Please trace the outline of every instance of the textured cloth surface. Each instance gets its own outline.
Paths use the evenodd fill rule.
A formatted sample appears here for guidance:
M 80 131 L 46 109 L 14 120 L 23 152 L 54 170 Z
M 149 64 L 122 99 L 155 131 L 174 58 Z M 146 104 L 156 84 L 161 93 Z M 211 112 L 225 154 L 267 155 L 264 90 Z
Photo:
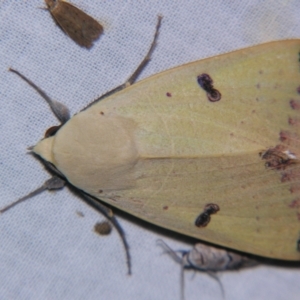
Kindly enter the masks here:
M 80 48 L 57 27 L 47 11 L 39 9 L 45 5 L 42 0 L 0 0 L 0 115 L 1 140 L 0 149 L 0 208 L 31 191 L 43 183 L 49 176 L 41 167 L 38 161 L 26 153 L 26 148 L 36 143 L 43 135 L 45 129 L 58 123 L 50 112 L 47 105 L 33 89 L 6 69 L 13 67 L 26 75 L 53 98 L 66 104 L 74 114 L 96 97 L 124 82 L 143 58 L 151 42 L 158 13 L 164 16 L 158 44 L 151 61 L 141 75 L 140 79 L 181 64 L 269 41 L 292 38 L 300 38 L 300 1 L 243 0 L 235 1 L 174 0 L 130 1 L 77 0 L 73 3 L 102 22 L 106 32 L 91 50 Z M 104 218 L 67 190 L 54 193 L 45 193 L 17 206 L 0 216 L 0 299 L 180 299 L 180 266 L 162 253 L 162 249 L 156 246 L 156 238 L 163 238 L 173 249 L 189 249 L 193 243 L 170 237 L 169 233 L 133 220 L 125 214 L 118 218 L 126 233 L 132 257 L 133 275 L 127 277 L 124 251 L 116 230 L 109 237 L 100 237 L 92 231 L 93 225 Z M 227 299 L 300 299 L 300 270 L 271 266 L 261 266 L 257 268 L 222 274 L 221 279 Z M 185 299 L 222 299 L 221 291 L 216 281 L 204 274 L 196 274 L 194 279 L 191 272 L 185 272 Z M 85 216 L 81 218 L 77 212 L 82 212 Z

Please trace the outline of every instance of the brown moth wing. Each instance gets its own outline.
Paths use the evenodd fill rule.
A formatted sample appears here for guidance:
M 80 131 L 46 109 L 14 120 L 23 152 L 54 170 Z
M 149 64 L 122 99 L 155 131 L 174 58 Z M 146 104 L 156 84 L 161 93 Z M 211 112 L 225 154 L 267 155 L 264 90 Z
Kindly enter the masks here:
M 77 44 L 83 47 L 90 48 L 93 46 L 93 42 L 97 40 L 103 32 L 103 26 L 90 16 L 71 4 L 63 1 L 59 1 L 54 5 L 49 5 L 48 3 L 54 1 L 46 1 L 47 4 L 50 12 L 56 22 L 66 34 L 70 36 Z

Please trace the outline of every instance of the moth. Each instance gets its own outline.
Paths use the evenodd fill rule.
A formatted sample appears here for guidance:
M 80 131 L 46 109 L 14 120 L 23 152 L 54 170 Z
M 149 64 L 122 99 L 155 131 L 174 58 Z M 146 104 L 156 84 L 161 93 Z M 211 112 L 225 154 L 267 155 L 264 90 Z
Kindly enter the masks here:
M 299 62 L 300 40 L 290 40 L 273 42 L 194 62 L 174 68 L 133 84 L 140 71 L 148 62 L 156 44 L 161 18 L 159 18 L 154 40 L 145 58 L 127 82 L 97 99 L 80 112 L 71 118 L 65 106 L 50 99 L 46 94 L 23 75 L 13 70 L 39 92 L 47 101 L 61 124 L 47 131 L 45 137 L 31 149 L 56 175 L 59 180 L 67 183 L 77 189 L 87 201 L 98 207 L 102 203 L 106 203 L 159 226 L 202 240 L 244 252 L 271 258 L 299 261 L 300 205 L 300 166 L 299 162 L 300 136 L 300 83 Z M 120 235 L 124 238 L 122 230 L 118 227 Z M 51 188 L 50 184 L 43 188 Z
M 100 23 L 84 12 L 73 5 L 65 1 L 61 0 L 45 0 L 48 9 L 52 16 L 55 21 L 64 32 L 75 42 L 79 45 L 86 48 L 91 48 L 93 44 L 100 36 L 103 32 L 103 27 Z

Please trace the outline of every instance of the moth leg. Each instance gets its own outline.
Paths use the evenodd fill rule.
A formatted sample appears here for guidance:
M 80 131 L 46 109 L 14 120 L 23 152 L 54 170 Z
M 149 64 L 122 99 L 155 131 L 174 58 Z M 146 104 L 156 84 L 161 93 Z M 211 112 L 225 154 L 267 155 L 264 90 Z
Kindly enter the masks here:
M 176 251 L 175 251 L 168 246 L 163 240 L 159 239 L 158 239 L 156 243 L 163 248 L 164 252 L 165 253 L 171 256 L 174 261 L 181 264 L 182 263 L 182 259 L 181 257 L 177 255 Z
M 157 239 L 157 245 L 161 246 L 164 250 L 164 253 L 166 253 L 171 256 L 174 261 L 180 264 L 181 268 L 180 275 L 180 283 L 181 289 L 180 287 L 181 293 L 181 300 L 183 300 L 185 299 L 184 292 L 184 273 L 185 265 L 186 267 L 185 261 L 183 258 L 186 254 L 187 253 L 183 251 L 179 251 L 181 252 L 183 257 L 181 257 L 178 255 L 177 255 L 176 251 L 175 251 L 168 246 L 163 240 L 159 239 L 158 241 Z
M 207 274 L 218 282 L 219 285 L 221 290 L 223 300 L 225 297 L 225 293 L 221 280 L 220 282 L 220 278 L 218 276 L 215 272 L 207 271 Z
M 213 258 L 209 256 L 210 252 L 210 249 L 217 249 L 216 248 L 208 246 L 203 245 L 204 249 L 203 253 L 198 252 L 195 247 L 189 251 L 181 251 L 182 257 L 178 256 L 174 250 L 169 247 L 166 243 L 161 240 L 157 240 L 158 244 L 163 247 L 166 253 L 170 255 L 174 261 L 180 264 L 181 268 L 180 278 L 181 286 L 181 299 L 184 300 L 184 269 L 194 269 L 194 271 L 199 271 L 206 272 L 210 276 L 217 281 L 220 286 L 223 299 L 225 296 L 224 290 L 220 280 L 216 273 L 208 268 L 205 264 L 209 260 Z M 199 264 L 196 263 L 199 262 Z
M 46 190 L 53 190 L 62 189 L 65 185 L 66 182 L 62 179 L 60 177 L 54 176 L 53 177 L 44 182 L 44 184 L 43 185 L 27 195 L 13 202 L 2 209 L 1 208 L 0 213 L 3 213 L 16 205 L 22 202 L 39 194 Z
M 99 200 L 94 198 L 91 196 L 83 192 L 78 190 L 78 191 L 82 197 L 86 200 L 86 202 L 98 211 L 100 211 L 113 225 L 119 234 L 121 238 L 123 245 L 125 249 L 127 265 L 128 269 L 128 274 L 131 275 L 131 259 L 129 251 L 129 246 L 126 239 L 125 234 L 125 233 L 122 228 L 118 221 L 113 214 L 112 210 L 106 206 L 99 202 Z
M 83 198 L 93 207 L 102 213 L 113 225 L 119 233 L 123 243 L 126 253 L 127 262 L 128 268 L 128 274 L 131 274 L 131 260 L 129 251 L 129 247 L 126 239 L 125 234 L 122 228 L 113 214 L 112 210 L 100 203 L 96 200 L 90 196 L 76 189 Z M 0 214 L 5 212 L 16 205 L 41 193 L 46 190 L 56 190 L 61 189 L 66 185 L 66 181 L 61 178 L 57 176 L 53 176 L 53 177 L 45 181 L 43 185 L 25 196 L 15 201 L 1 209 Z
M 97 98 L 86 106 L 85 108 L 80 111 L 82 111 L 86 110 L 88 108 L 99 101 L 119 91 L 120 91 L 133 84 L 144 68 L 148 63 L 151 59 L 151 56 L 156 46 L 162 19 L 162 18 L 161 14 L 160 16 L 159 14 L 157 22 L 154 36 L 150 47 L 146 55 L 143 60 L 136 69 L 133 74 L 129 77 L 125 83 L 117 87 L 101 96 Z
M 63 124 L 67 122 L 70 118 L 70 113 L 68 108 L 63 104 L 57 101 L 53 100 L 41 89 L 30 80 L 26 77 L 17 71 L 11 68 L 8 70 L 16 74 L 20 77 L 26 82 L 42 96 L 46 101 L 49 105 L 53 113 L 59 121 Z

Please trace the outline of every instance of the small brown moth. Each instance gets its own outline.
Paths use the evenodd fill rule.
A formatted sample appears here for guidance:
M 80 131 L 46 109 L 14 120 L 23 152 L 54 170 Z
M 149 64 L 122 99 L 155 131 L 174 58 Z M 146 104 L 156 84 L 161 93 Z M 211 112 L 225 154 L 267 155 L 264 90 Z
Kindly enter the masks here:
M 46 5 L 52 16 L 55 21 L 63 31 L 79 45 L 83 47 L 90 48 L 93 46 L 93 42 L 97 40 L 103 32 L 103 26 L 90 16 L 85 13 L 76 7 L 69 3 L 61 0 L 45 0 Z

